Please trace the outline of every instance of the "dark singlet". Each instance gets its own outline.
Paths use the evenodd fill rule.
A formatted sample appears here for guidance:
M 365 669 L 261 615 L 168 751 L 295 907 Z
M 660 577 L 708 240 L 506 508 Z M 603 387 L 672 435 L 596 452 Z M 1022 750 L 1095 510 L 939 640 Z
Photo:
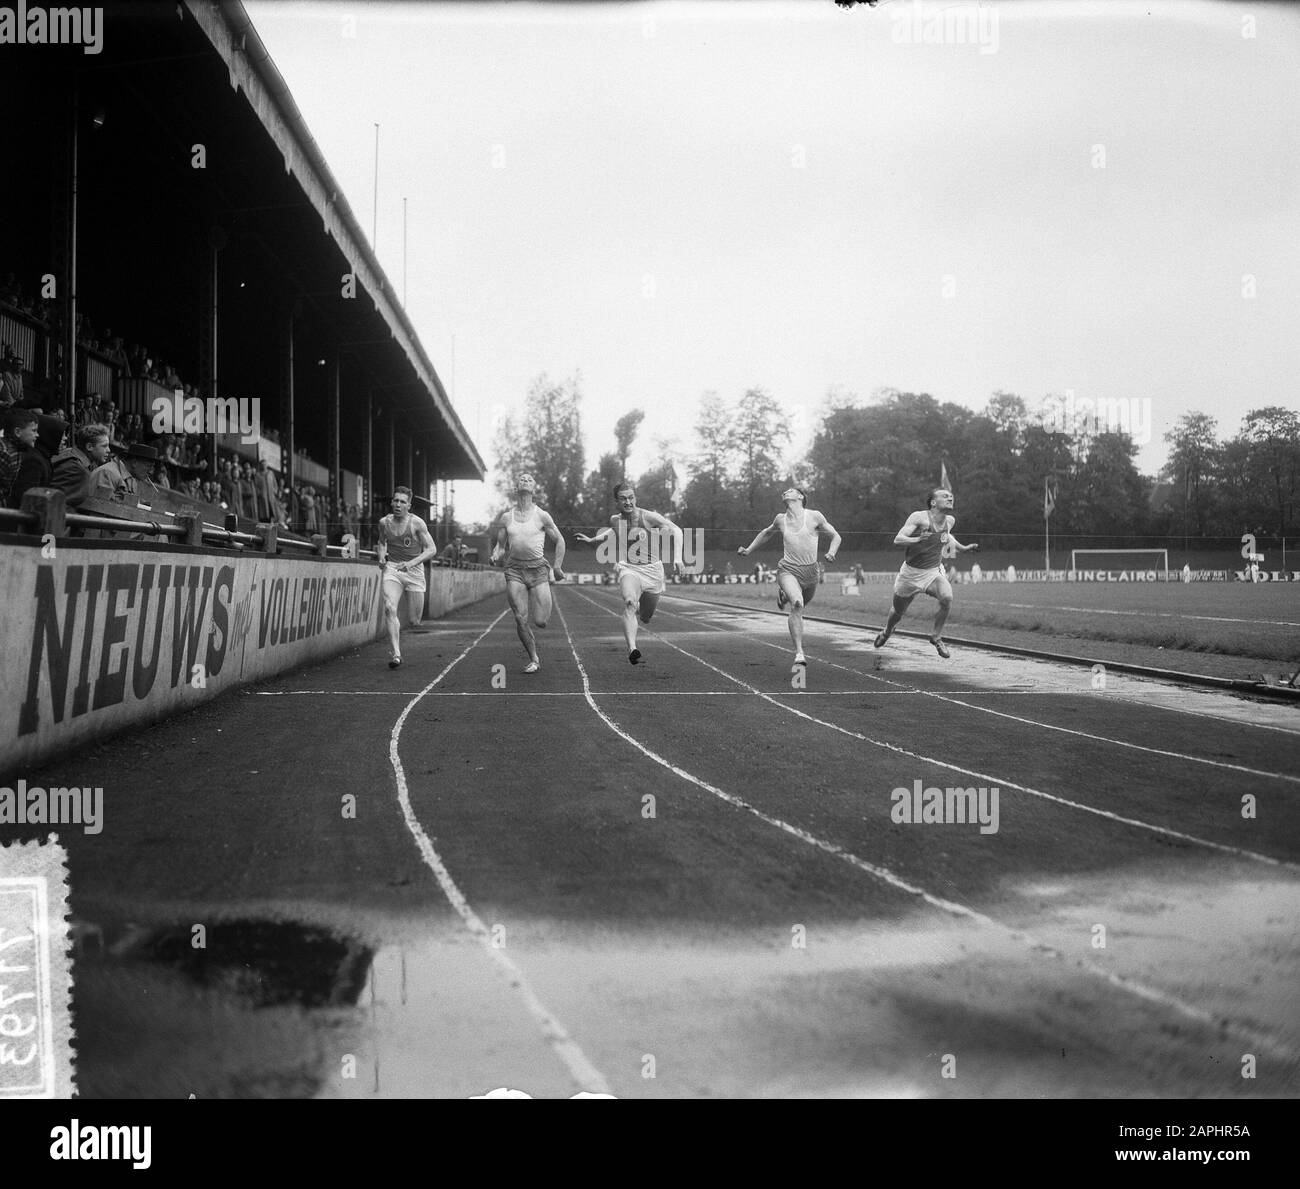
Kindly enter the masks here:
M 914 544 L 908 545 L 905 551 L 905 563 L 917 569 L 928 570 L 941 567 L 942 550 L 949 537 L 949 517 L 945 516 L 943 530 L 935 531 L 932 520 L 925 525 L 921 540 Z
M 411 561 L 422 552 L 418 534 L 422 522 L 415 516 L 408 514 L 404 527 L 399 532 L 392 523 L 391 514 L 381 519 L 380 526 L 387 551 L 388 562 L 402 563 Z

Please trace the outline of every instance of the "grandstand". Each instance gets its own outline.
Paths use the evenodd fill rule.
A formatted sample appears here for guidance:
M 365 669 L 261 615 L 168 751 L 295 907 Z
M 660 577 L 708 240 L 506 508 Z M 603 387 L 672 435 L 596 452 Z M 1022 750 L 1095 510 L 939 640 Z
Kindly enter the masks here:
M 438 482 L 483 478 L 484 465 L 337 183 L 241 5 L 109 4 L 102 52 L 91 60 L 71 45 L 9 55 L 0 85 L 7 111 L 23 113 L 9 124 L 9 159 L 26 163 L 24 185 L 10 187 L 0 241 L 0 340 L 19 363 L 23 400 L 76 424 L 108 423 L 116 442 L 144 441 L 160 451 L 157 480 L 216 524 L 233 512 L 240 532 L 270 521 L 305 538 L 321 530 L 334 542 L 374 521 L 384 493 L 401 482 L 414 488 L 420 514 L 447 517 L 450 509 L 431 506 L 430 493 Z M 157 414 L 180 393 L 186 401 L 232 400 L 259 415 L 252 433 L 158 432 Z M 222 475 L 240 467 L 253 487 L 246 504 L 236 483 L 222 492 Z

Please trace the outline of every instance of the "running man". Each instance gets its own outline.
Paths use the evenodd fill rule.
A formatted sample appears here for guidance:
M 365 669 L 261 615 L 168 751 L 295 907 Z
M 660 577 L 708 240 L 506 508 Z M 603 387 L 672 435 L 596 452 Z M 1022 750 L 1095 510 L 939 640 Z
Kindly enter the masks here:
M 377 553 L 383 568 L 382 587 L 390 646 L 389 668 L 396 670 L 401 664 L 399 604 L 405 600 L 410 627 L 414 628 L 422 621 L 426 590 L 423 562 L 436 555 L 436 545 L 423 520 L 410 513 L 412 491 L 407 486 L 397 486 L 391 498 L 391 512 L 380 520 Z
M 894 544 L 906 547 L 905 558 L 893 589 L 893 606 L 884 630 L 875 637 L 874 647 L 879 649 L 886 643 L 917 594 L 924 593 L 938 600 L 933 633 L 929 638 L 941 658 L 948 659 L 951 654 L 942 640 L 942 631 L 950 610 L 953 596 L 952 587 L 943 567 L 943 550 L 950 542 L 955 552 L 978 551 L 978 544 L 962 545 L 951 532 L 956 518 L 950 514 L 955 502 L 952 493 L 944 487 L 937 487 L 930 492 L 927 510 L 912 513 L 894 539 Z
M 546 628 L 552 608 L 551 582 L 564 580 L 562 565 L 565 552 L 565 543 L 551 516 L 534 503 L 535 482 L 531 474 L 520 474 L 515 483 L 515 503 L 505 514 L 496 532 L 496 543 L 491 556 L 493 564 L 504 558 L 507 595 L 515 619 L 517 634 L 529 657 L 529 662 L 523 671 L 530 674 L 541 669 L 533 628 Z M 547 539 L 554 543 L 554 569 L 547 563 L 544 552 Z
M 584 543 L 597 544 L 612 536 L 616 552 L 615 573 L 624 602 L 623 626 L 629 661 L 634 665 L 639 664 L 643 656 L 637 646 L 637 624 L 648 624 L 666 587 L 665 573 L 652 530 L 667 531 L 673 539 L 672 555 L 675 576 L 682 575 L 683 535 L 680 528 L 658 513 L 637 508 L 634 485 L 624 481 L 616 486 L 613 494 L 620 511 L 611 517 L 610 525 L 592 537 L 576 533 L 576 539 Z
M 745 557 L 778 531 L 784 540 L 784 554 L 777 567 L 778 609 L 788 609 L 788 627 L 796 652 L 794 664 L 807 665 L 803 650 L 803 608 L 812 601 L 819 581 L 817 558 L 819 532 L 825 532 L 832 537 L 824 560 L 833 564 L 842 538 L 822 513 L 805 508 L 806 496 L 802 489 L 790 487 L 781 494 L 786 508 L 745 547 L 738 548 L 737 553 Z

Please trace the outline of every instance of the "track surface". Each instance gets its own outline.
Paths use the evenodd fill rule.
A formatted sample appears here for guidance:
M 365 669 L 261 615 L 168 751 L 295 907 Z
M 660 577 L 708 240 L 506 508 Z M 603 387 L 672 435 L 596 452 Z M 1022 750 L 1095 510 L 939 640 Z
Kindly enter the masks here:
M 82 1093 L 472 1095 L 505 1085 L 538 1096 L 888 1095 L 893 1096 L 1293 1096 L 1300 1085 L 1300 716 L 1292 709 L 1112 675 L 1098 691 L 1088 670 L 959 650 L 945 663 L 923 642 L 899 639 L 877 654 L 856 630 L 809 625 L 807 689 L 794 690 L 784 620 L 666 597 L 641 642 L 646 664 L 628 665 L 612 590 L 561 587 L 532 677 L 501 599 L 477 604 L 406 640 L 404 668 L 389 672 L 382 643 L 258 687 L 34 775 L 28 782 L 86 783 L 89 763 L 105 786 L 106 828 L 99 837 L 68 836 L 73 911 L 112 940 L 169 924 L 276 919 L 316 925 L 374 946 L 358 1008 L 243 1010 L 218 989 L 194 990 L 177 975 L 85 955 L 77 968 Z M 998 789 L 997 827 L 891 821 L 892 791 L 915 784 Z

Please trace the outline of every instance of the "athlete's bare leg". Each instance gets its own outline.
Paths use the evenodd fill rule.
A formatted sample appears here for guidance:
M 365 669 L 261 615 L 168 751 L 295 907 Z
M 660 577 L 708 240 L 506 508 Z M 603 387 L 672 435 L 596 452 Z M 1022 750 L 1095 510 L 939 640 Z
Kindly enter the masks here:
M 407 590 L 405 594 L 405 600 L 408 622 L 408 626 L 412 628 L 418 628 L 422 621 L 426 596 L 426 591 L 417 591 Z
M 619 584 L 624 605 L 622 617 L 623 630 L 631 664 L 639 663 L 641 656 L 636 644 L 638 617 L 642 601 L 642 586 L 639 575 L 626 571 L 619 577 Z
M 386 578 L 383 583 L 383 591 L 385 622 L 390 645 L 390 667 L 397 667 L 401 660 L 400 639 L 400 626 L 399 606 L 403 595 L 403 587 L 400 580 Z
M 947 659 L 950 655 L 942 640 L 942 631 L 948 617 L 953 599 L 952 587 L 945 575 L 935 579 L 927 589 L 926 593 L 938 601 L 933 633 L 930 639 L 941 657 Z
M 802 590 L 796 578 L 791 574 L 783 570 L 778 572 L 777 581 L 786 601 L 787 607 L 787 625 L 796 653 L 796 663 L 802 661 L 803 657 L 802 641 L 803 637 L 803 601 Z
M 528 589 L 524 583 L 507 577 L 507 596 L 515 619 L 517 634 L 527 653 L 531 664 L 539 664 L 535 639 L 529 620 L 530 601 Z
M 915 595 L 903 596 L 894 595 L 892 609 L 884 629 L 875 639 L 874 646 L 879 649 L 886 643 L 904 616 Z
M 532 625 L 539 629 L 547 627 L 552 610 L 552 594 L 549 581 L 539 584 L 529 589 L 529 603 L 531 614 Z

